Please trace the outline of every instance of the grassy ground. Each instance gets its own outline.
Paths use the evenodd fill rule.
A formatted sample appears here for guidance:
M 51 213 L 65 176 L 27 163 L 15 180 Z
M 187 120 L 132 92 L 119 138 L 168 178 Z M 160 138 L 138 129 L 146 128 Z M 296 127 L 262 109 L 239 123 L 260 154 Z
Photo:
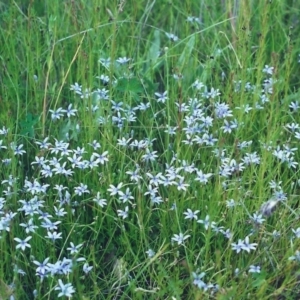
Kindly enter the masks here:
M 300 298 L 299 271 L 300 258 L 299 195 L 299 91 L 299 68 L 300 56 L 299 23 L 300 3 L 291 0 L 253 1 L 192 0 L 182 1 L 33 0 L 29 1 L 0 1 L 0 157 L 1 161 L 0 222 L 0 299 L 69 299 L 271 299 L 296 299 Z

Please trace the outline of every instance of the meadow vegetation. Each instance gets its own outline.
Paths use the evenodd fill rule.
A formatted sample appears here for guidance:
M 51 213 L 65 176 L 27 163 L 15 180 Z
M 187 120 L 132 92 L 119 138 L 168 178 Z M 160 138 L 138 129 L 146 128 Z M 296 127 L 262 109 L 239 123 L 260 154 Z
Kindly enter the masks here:
M 300 47 L 299 26 L 300 2 L 291 0 L 254 0 L 248 1 L 220 0 L 152 1 L 80 0 L 13 1 L 0 1 L 0 258 L 0 299 L 227 299 L 300 299 L 300 289 L 299 158 L 300 123 L 299 110 Z

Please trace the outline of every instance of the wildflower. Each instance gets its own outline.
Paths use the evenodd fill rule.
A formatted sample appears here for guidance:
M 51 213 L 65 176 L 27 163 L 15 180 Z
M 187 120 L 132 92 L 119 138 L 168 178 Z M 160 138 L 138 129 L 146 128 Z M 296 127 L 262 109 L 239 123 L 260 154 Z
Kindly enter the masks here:
M 205 144 L 206 145 L 210 146 L 214 146 L 215 142 L 219 141 L 218 140 L 217 138 L 214 138 L 212 134 L 210 134 L 204 133 L 202 138 Z
M 85 149 L 86 148 L 82 147 L 83 148 L 77 147 L 78 148 L 73 150 L 74 154 L 79 155 L 77 156 L 81 156 L 86 153 Z
M 265 65 L 264 69 L 262 71 L 267 74 L 270 75 L 274 74 L 273 73 L 274 67 L 271 67 L 267 65 Z
M 13 273 L 21 274 L 22 276 L 26 275 L 26 272 L 20 268 L 15 264 L 14 267 L 13 271 L 15 272 Z M 11 298 L 9 299 L 11 300 Z
M 192 85 L 192 87 L 198 90 L 199 90 L 203 87 L 205 87 L 205 85 L 197 79 Z
M 228 208 L 232 208 L 236 206 L 237 205 L 234 199 L 229 199 L 231 200 L 226 200 L 226 205 Z
M 109 188 L 106 190 L 111 193 L 109 194 L 112 196 L 119 194 L 117 195 L 122 195 L 123 191 L 122 193 L 121 189 L 123 185 L 122 181 L 121 183 L 120 183 L 116 186 L 115 186 L 111 184 L 110 183 L 110 188 Z
M 235 276 L 239 276 L 240 272 L 239 268 L 236 268 L 234 272 Z
M 40 167 L 42 167 L 49 161 L 47 160 L 42 156 L 41 157 L 35 156 L 35 161 L 34 161 L 30 164 L 33 165 L 35 164 L 39 166 Z
M 100 58 L 99 61 L 100 65 L 101 64 L 106 68 L 108 68 L 109 67 L 111 62 L 110 58 L 105 59 L 107 58 Z
M 109 151 L 105 151 L 101 154 L 95 153 L 92 154 L 92 158 L 91 158 L 92 160 L 95 156 L 96 157 L 96 161 L 103 165 L 104 163 L 109 161 L 108 156 L 107 158 L 108 152 Z
M 27 223 L 20 223 L 20 226 L 25 228 L 25 232 L 27 233 L 31 232 L 35 232 L 35 228 L 36 229 L 39 227 L 33 224 L 33 220 L 34 219 L 30 218 Z
M 212 173 L 210 173 L 204 174 L 202 170 L 198 171 L 197 172 L 197 178 L 196 176 L 195 180 L 205 184 L 207 183 L 209 178 L 214 174 Z
M 201 211 L 197 210 L 193 212 L 191 209 L 187 209 L 187 211 L 183 213 L 185 215 L 185 219 L 192 219 L 190 220 L 194 219 L 197 220 L 198 218 L 197 214 Z
M 178 243 L 178 245 L 179 245 L 183 244 L 186 239 L 190 237 L 190 235 L 185 235 L 181 233 L 177 234 L 174 234 L 172 238 L 170 239 L 173 241 Z
M 242 159 L 245 164 L 245 165 L 256 164 L 260 164 L 260 157 L 258 156 L 256 152 L 252 153 L 246 153 L 245 157 Z
M 149 184 L 147 188 L 147 191 L 143 194 L 146 195 L 150 195 L 151 197 L 155 197 L 158 192 L 158 188 L 157 187 L 150 184 Z
M 82 87 L 83 86 L 79 85 L 76 81 L 74 85 L 71 85 L 70 90 L 75 92 L 77 94 L 81 95 L 82 93 Z
M 277 182 L 273 180 L 271 180 L 269 184 L 270 188 L 276 190 L 278 189 L 281 190 L 281 187 L 282 181 Z
M 221 94 L 219 91 L 219 89 L 215 89 L 212 87 L 210 91 L 210 92 L 207 93 L 208 98 L 214 99 L 215 98 Z
M 289 106 L 289 107 L 292 111 L 293 112 L 297 112 L 300 107 L 299 102 L 297 101 L 293 102 L 291 102 Z
M 288 258 L 288 260 L 294 261 L 292 260 L 294 260 L 298 262 L 300 262 L 300 252 L 297 250 L 295 253 L 295 255 Z
M 137 182 L 141 179 L 143 178 L 139 175 L 139 167 L 137 167 L 137 169 L 133 171 L 126 171 L 126 174 L 130 175 L 130 180 L 133 181 Z
M 42 173 L 43 177 L 52 177 L 53 173 L 51 167 L 47 165 L 43 165 L 43 169 L 41 171 L 41 175 Z
M 252 217 L 251 218 L 251 219 L 254 223 L 258 225 L 262 224 L 262 223 L 266 220 L 262 218 L 262 215 L 257 215 L 259 214 L 254 213 Z
M 61 164 L 59 163 L 58 162 L 52 170 L 54 172 L 56 173 L 54 174 L 66 174 L 67 172 L 66 168 L 65 170 L 66 162 L 64 162 L 63 165 L 59 165 Z
M 85 274 L 88 274 L 93 268 L 93 266 L 89 266 L 88 263 L 85 263 L 83 266 L 83 270 Z
M 222 226 L 217 226 L 215 222 L 212 222 L 211 227 L 213 232 L 216 233 L 224 233 L 224 227 Z M 230 232 L 229 230 L 229 234 L 230 236 Z
M 77 156 L 74 152 L 73 157 L 67 157 L 67 159 L 71 162 L 72 168 L 75 168 L 76 165 L 77 167 L 80 163 L 82 157 L 81 156 Z
M 61 231 L 60 233 L 55 232 L 57 231 L 51 232 L 52 231 L 47 231 L 47 236 L 44 236 L 47 238 L 52 240 L 52 242 L 55 242 L 55 240 L 60 239 L 62 239 L 61 235 L 62 235 Z
M 80 244 L 75 246 L 73 242 L 70 242 L 70 247 L 67 248 L 68 252 L 69 250 L 71 255 L 76 254 L 80 253 L 79 252 L 79 250 L 83 245 L 84 244 Z
M 72 272 L 72 260 L 70 259 L 63 258 L 63 261 L 60 261 L 60 260 L 53 264 L 49 263 L 47 265 L 47 269 L 48 271 L 52 276 L 56 274 L 68 274 Z
M 118 139 L 118 141 L 117 145 L 124 147 L 127 147 L 131 139 L 132 138 L 130 138 L 126 140 L 123 136 L 122 139 Z
M 300 239 L 300 227 L 299 227 L 295 230 L 296 229 L 292 229 L 292 231 L 298 239 L 299 237 Z
M 85 193 L 90 193 L 90 192 L 87 187 L 88 186 L 82 183 L 79 184 L 81 185 L 74 188 L 74 192 L 75 194 L 80 196 L 84 194 Z
M 169 177 L 171 176 L 165 176 L 167 177 L 162 176 L 162 183 L 165 187 L 166 186 L 176 185 L 176 182 Z
M 109 76 L 105 75 L 101 74 L 103 75 L 97 76 L 95 77 L 98 79 L 100 79 L 103 83 L 105 85 L 110 82 Z
M 36 274 L 39 275 L 44 275 L 46 274 L 48 270 L 47 269 L 47 265 L 50 258 L 49 257 L 47 258 L 41 263 L 36 260 L 33 260 L 33 263 L 38 266 L 36 269 Z
M 109 100 L 109 90 L 108 90 L 104 88 L 102 89 L 98 89 L 92 93 L 97 96 L 97 100 Z M 92 112 L 96 112 L 98 110 L 98 106 L 96 105 L 92 105 L 91 110 Z
M 120 210 L 117 210 L 118 216 L 121 217 L 123 218 L 121 219 L 126 219 L 128 216 L 128 206 L 126 206 L 124 211 Z
M 95 198 L 92 200 L 99 205 L 99 206 L 103 208 L 103 207 L 107 205 L 107 200 L 105 199 L 101 199 L 100 194 L 100 192 L 97 192 L 97 194 Z
M 131 60 L 130 58 L 124 57 L 119 57 L 116 61 L 120 64 L 125 64 Z
M 260 273 L 261 271 L 261 267 L 260 266 L 250 265 L 249 272 L 250 273 Z
M 152 196 L 151 194 L 150 199 L 151 204 L 159 204 L 163 202 L 163 200 L 161 196 L 157 195 Z
M 257 243 L 249 243 L 249 237 L 247 236 L 243 242 L 242 249 L 248 252 L 249 254 L 251 250 L 256 250 Z
M 242 251 L 240 250 L 243 250 L 244 242 L 240 239 L 239 238 L 238 243 L 234 243 L 230 244 L 232 245 L 232 250 L 234 250 L 238 253 Z
M 57 225 L 61 223 L 61 221 L 59 221 L 53 222 L 48 219 L 49 216 L 47 215 L 48 216 L 43 216 L 44 220 L 41 225 L 41 227 L 46 228 L 48 230 L 57 230 Z
M 72 109 L 72 103 L 70 104 L 69 105 L 65 112 L 66 112 L 68 118 L 72 117 L 70 116 L 75 116 L 77 111 L 77 109 Z
M 0 135 L 7 135 L 9 131 L 9 129 L 4 126 L 2 127 L 4 128 L 0 129 Z
M 197 275 L 197 274 L 193 272 L 192 274 L 194 279 L 193 282 L 193 284 L 197 286 L 200 289 L 204 289 L 202 290 L 207 291 L 209 289 L 214 288 L 214 285 L 210 283 L 208 284 L 203 281 L 202 278 L 206 275 L 205 272 L 200 273 L 202 274 Z
M 225 230 L 221 229 L 220 231 L 227 239 L 231 239 L 233 237 L 233 233 L 229 230 L 231 229 L 227 229 Z
M 94 150 L 96 150 L 101 147 L 100 143 L 95 140 L 91 143 L 87 143 L 91 146 L 92 146 Z
M 215 104 L 215 114 L 217 118 L 222 118 L 231 117 L 232 115 L 232 111 L 230 109 L 228 104 L 224 103 L 221 103 L 219 102 Z
M 52 113 L 51 116 L 52 120 L 57 120 L 61 118 L 66 111 L 67 110 L 65 110 L 60 107 L 61 108 L 59 108 L 56 110 L 48 110 Z
M 182 190 L 186 191 L 188 186 L 190 185 L 186 183 L 184 183 L 184 179 L 182 176 L 179 180 L 179 182 L 175 182 L 175 186 L 176 185 L 178 190 Z
M 165 33 L 168 38 L 172 41 L 175 42 L 179 40 L 179 38 L 175 35 L 172 33 L 166 33 L 168 32 Z
M 119 196 L 119 201 L 120 199 L 123 203 L 127 203 L 126 202 L 131 200 L 135 198 L 133 197 L 131 192 L 129 188 L 127 188 L 125 192 L 120 195 Z
M 200 273 L 202 274 L 197 274 L 193 272 L 192 275 L 194 279 L 193 282 L 193 284 L 199 286 L 197 287 L 202 288 L 205 284 L 202 279 L 206 274 L 205 273 L 205 272 Z
M 224 125 L 220 128 L 224 130 L 222 131 L 225 133 L 230 133 L 233 131 L 231 130 L 237 128 L 238 124 L 237 126 L 237 122 L 236 120 L 232 121 L 230 121 L 230 124 L 225 118 L 224 123 Z
M 152 249 L 148 249 L 146 252 L 146 253 L 148 256 L 148 258 L 150 258 L 154 257 L 155 253 Z
M 284 201 L 288 199 L 287 198 L 286 193 L 285 193 L 281 190 L 277 191 L 275 191 L 273 195 L 274 200 L 280 201 Z
M 123 111 L 122 104 L 123 106 L 123 102 L 116 102 L 112 100 L 111 101 L 112 105 L 111 107 L 114 112 L 116 112 Z
M 27 248 L 25 247 L 31 248 L 31 245 L 27 243 L 27 242 L 33 237 L 29 236 L 27 237 L 23 240 L 19 238 L 14 238 L 15 241 L 19 243 L 16 247 L 16 249 L 22 248 L 20 249 L 24 251 Z
M 14 151 L 14 155 L 23 155 L 23 154 L 27 152 L 21 148 L 23 148 L 23 144 L 19 145 L 15 145 L 14 143 L 11 143 L 11 149 Z
M 148 173 L 145 174 L 150 178 L 149 183 L 152 185 L 157 186 L 162 183 L 162 173 L 158 173 L 153 175 L 154 174 Z
M 1 144 L 3 144 L 3 140 L 0 140 L 0 149 L 7 149 L 7 147 L 3 145 Z
M 3 159 L 2 161 L 5 166 L 11 165 L 10 164 L 12 159 Z
M 142 160 L 147 162 L 151 161 L 155 161 L 158 156 L 156 155 L 157 151 L 154 151 L 150 152 L 150 151 L 147 147 L 146 149 L 146 153 L 142 156 Z
M 63 284 L 62 280 L 60 279 L 58 279 L 58 282 L 59 286 L 55 287 L 55 291 L 56 290 L 60 291 L 58 295 L 58 297 L 62 297 L 63 296 L 68 297 L 72 297 L 72 294 L 75 293 L 75 290 L 71 283 Z
M 204 220 L 199 220 L 196 222 L 203 224 L 206 230 L 208 230 L 208 229 L 211 224 L 209 220 L 210 219 L 209 215 L 207 215 Z
M 155 95 L 156 97 L 157 95 L 157 102 L 165 103 L 166 101 L 167 99 L 168 101 L 167 92 L 166 90 L 165 92 L 161 93 L 156 92 Z
M 192 16 L 188 16 L 187 18 L 187 22 L 193 23 L 194 22 L 199 23 L 200 25 L 201 22 L 199 18 L 197 17 Z
M 62 207 L 56 208 L 58 207 L 54 206 L 55 214 L 57 217 L 62 217 L 68 213 L 64 210 L 64 208 Z

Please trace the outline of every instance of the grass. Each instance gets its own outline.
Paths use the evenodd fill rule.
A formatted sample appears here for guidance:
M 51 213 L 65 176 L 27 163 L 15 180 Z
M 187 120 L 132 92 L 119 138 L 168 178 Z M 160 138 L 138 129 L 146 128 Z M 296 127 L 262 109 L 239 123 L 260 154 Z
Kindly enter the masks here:
M 1 187 L 0 210 L 0 299 L 69 299 L 290 299 L 299 299 L 300 228 L 299 224 L 299 115 L 299 4 L 295 1 L 196 1 L 111 1 L 101 0 L 31 1 L 0 2 L 0 65 L 0 127 Z

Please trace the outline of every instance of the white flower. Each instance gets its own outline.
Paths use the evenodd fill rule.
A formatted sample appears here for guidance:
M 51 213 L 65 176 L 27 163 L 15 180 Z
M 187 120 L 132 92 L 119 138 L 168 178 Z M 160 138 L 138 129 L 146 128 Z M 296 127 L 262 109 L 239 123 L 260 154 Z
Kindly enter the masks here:
M 186 239 L 190 237 L 190 235 L 185 235 L 182 233 L 178 233 L 180 234 L 174 234 L 174 236 L 170 239 L 173 241 L 178 243 L 178 245 L 179 245 L 183 244 Z
M 124 211 L 120 210 L 117 210 L 118 216 L 123 218 L 124 219 L 128 217 L 128 208 L 129 210 L 128 206 L 126 206 Z
M 260 273 L 261 271 L 261 270 L 260 266 L 251 265 L 249 269 L 249 273 Z
M 111 196 L 118 195 L 116 194 L 121 195 L 122 195 L 123 191 L 122 193 L 121 189 L 123 185 L 122 181 L 121 183 L 120 183 L 116 186 L 115 186 L 111 184 L 110 183 L 110 188 L 107 189 L 107 191 L 109 191 Z
M 179 38 L 175 35 L 172 33 L 167 33 L 166 31 L 166 35 L 171 41 L 175 42 L 179 40 Z
M 210 218 L 208 214 L 204 220 L 199 220 L 196 222 L 203 224 L 206 230 L 208 230 L 209 226 L 211 225 L 210 220 Z M 212 223 L 214 223 L 213 221 Z
M 199 210 L 194 211 L 194 213 L 191 209 L 187 209 L 187 212 L 184 212 L 184 214 L 185 216 L 186 214 L 185 219 L 193 219 L 197 220 L 198 218 L 197 214 L 199 213 Z
M 148 256 L 148 258 L 150 258 L 154 257 L 155 253 L 152 249 L 148 249 L 146 252 L 146 253 Z
M 85 274 L 88 274 L 93 268 L 93 266 L 89 266 L 88 263 L 85 263 L 83 266 L 83 270 Z
M 271 75 L 273 74 L 274 67 L 271 67 L 267 65 L 266 64 L 263 70 L 264 73 Z
M 300 238 L 300 227 L 299 227 L 295 230 L 296 229 L 292 229 L 293 232 L 297 238 Z
M 25 247 L 31 248 L 31 245 L 27 243 L 27 242 L 33 237 L 29 236 L 28 237 L 23 240 L 22 240 L 19 238 L 14 238 L 15 241 L 19 243 L 16 247 L 16 249 L 17 249 L 21 248 L 23 251 L 27 248 Z
M 124 57 L 119 57 L 116 61 L 120 64 L 125 64 L 131 60 L 130 58 Z
M 58 280 L 59 286 L 55 287 L 55 290 L 57 290 L 61 292 L 58 295 L 58 297 L 66 296 L 67 297 L 72 297 L 72 294 L 75 293 L 75 289 L 73 287 L 71 283 L 63 284 L 62 280 L 60 279 Z

